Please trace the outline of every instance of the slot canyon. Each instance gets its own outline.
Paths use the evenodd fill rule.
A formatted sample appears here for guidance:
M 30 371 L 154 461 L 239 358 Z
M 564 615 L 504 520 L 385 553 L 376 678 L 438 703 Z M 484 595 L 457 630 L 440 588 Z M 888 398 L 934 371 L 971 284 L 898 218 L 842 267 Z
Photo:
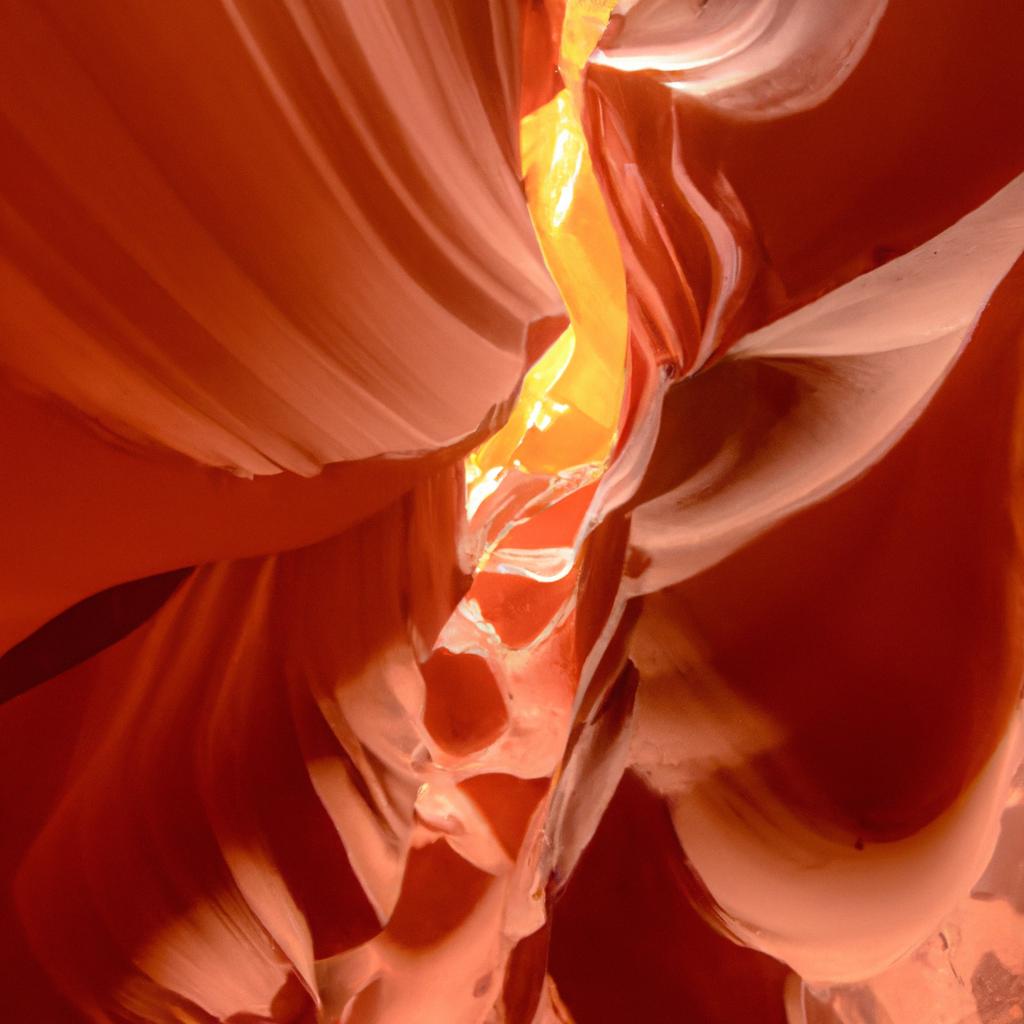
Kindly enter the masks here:
M 1016 1024 L 1024 1008 L 1024 2 L 996 0 L 0 0 L 0 934 L 0 1009 L 18 1024 Z

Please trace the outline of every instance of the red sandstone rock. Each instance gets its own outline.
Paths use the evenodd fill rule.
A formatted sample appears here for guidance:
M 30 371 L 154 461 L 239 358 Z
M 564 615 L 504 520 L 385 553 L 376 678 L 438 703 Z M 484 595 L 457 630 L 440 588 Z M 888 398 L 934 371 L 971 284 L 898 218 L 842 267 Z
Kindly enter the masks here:
M 905 0 L 624 1 L 585 68 L 611 4 L 530 0 L 119 5 L 90 0 L 0 7 L 0 338 L 4 517 L 0 540 L 0 869 L 5 1013 L 15 1022 L 342 1022 L 346 1024 L 617 1024 L 634 1021 L 945 1024 L 1010 1020 L 1023 976 L 1019 807 L 1021 644 L 1020 402 L 1024 231 L 1024 14 L 1011 4 Z M 570 318 L 577 376 L 520 382 L 565 326 Z M 466 484 L 463 458 L 509 421 L 508 462 Z M 563 400 L 620 402 L 617 424 Z M 606 328 L 611 341 L 588 378 L 587 349 Z M 616 358 L 626 379 L 598 397 Z M 609 452 L 556 466 L 558 452 Z M 522 115 L 537 153 L 519 154 Z

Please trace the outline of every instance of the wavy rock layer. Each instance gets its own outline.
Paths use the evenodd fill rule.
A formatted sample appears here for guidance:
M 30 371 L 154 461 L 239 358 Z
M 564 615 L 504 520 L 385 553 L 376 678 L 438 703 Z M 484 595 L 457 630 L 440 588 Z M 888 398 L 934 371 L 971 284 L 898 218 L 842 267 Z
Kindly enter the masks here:
M 1021 529 L 1021 362 L 1024 337 L 1024 137 L 1012 130 L 1024 99 L 1024 13 L 1007 4 L 786 0 L 612 3 L 548 0 L 400 4 L 317 0 L 125 9 L 93 0 L 5 11 L 0 86 L 5 521 L 0 612 L 0 803 L 5 1009 L 24 1021 L 529 1024 L 759 1020 L 771 1024 L 936 1024 L 1007 1019 L 1020 997 Z
M 489 5 L 233 4 L 126 10 L 119 4 L 45 4 L 11 10 L 5 21 L 2 97 L 4 111 L 5 363 L 23 380 L 63 398 L 126 437 L 155 441 L 201 462 L 248 474 L 291 470 L 309 476 L 329 462 L 442 447 L 473 432 L 517 386 L 530 322 L 561 311 L 537 250 L 518 184 L 517 137 L 520 81 L 518 4 Z

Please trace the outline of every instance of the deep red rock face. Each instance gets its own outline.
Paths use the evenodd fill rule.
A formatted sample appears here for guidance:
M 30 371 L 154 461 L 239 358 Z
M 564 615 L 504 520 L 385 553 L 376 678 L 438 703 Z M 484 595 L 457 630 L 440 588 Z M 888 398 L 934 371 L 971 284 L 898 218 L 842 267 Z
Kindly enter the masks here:
M 0 468 L 5 487 L 0 534 L 0 931 L 4 1016 L 17 1024 L 250 1024 L 676 1024 L 1001 1024 L 1020 1019 L 1024 953 L 1021 483 L 1024 257 L 1024 6 L 951 0 L 304 0 L 136 4 L 0 3 Z

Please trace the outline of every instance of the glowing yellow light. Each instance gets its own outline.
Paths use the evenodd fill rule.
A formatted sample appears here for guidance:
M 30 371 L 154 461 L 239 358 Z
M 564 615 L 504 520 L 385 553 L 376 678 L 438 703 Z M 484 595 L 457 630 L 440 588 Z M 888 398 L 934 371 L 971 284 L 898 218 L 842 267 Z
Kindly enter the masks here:
M 579 112 L 581 70 L 606 25 L 614 0 L 568 0 L 564 27 L 560 66 L 567 88 L 521 121 L 522 171 L 530 212 L 546 262 L 565 302 L 571 324 L 526 375 L 517 404 L 505 426 L 469 456 L 467 463 L 467 508 L 472 516 L 497 488 L 511 466 L 524 473 L 552 475 L 578 466 L 600 472 L 614 444 L 623 394 L 627 332 L 624 271 L 617 241 L 592 165 Z
M 610 15 L 619 0 L 568 0 L 563 24 L 560 67 L 565 80 L 573 86 L 607 26 Z
M 467 514 L 470 519 L 474 516 L 483 502 L 497 490 L 504 472 L 504 466 L 493 466 L 483 473 L 477 465 L 473 465 L 471 469 L 467 469 L 466 481 L 467 485 Z

